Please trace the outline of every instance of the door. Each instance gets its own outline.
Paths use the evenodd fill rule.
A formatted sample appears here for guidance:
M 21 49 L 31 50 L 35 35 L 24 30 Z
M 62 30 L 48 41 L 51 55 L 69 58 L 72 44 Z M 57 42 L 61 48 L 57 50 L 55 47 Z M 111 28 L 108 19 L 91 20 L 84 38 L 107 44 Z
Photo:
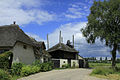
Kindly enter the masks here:
M 53 67 L 56 68 L 60 68 L 60 60 L 52 60 L 52 61 L 54 65 Z
M 79 68 L 83 68 L 84 62 L 82 59 L 79 59 Z
M 71 68 L 71 59 L 68 59 L 68 63 L 70 66 Z

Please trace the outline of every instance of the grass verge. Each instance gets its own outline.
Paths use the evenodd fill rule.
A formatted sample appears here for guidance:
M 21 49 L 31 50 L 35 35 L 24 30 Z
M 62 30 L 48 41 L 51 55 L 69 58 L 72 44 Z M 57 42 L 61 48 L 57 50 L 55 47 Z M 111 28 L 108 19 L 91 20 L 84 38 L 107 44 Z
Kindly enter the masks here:
M 120 68 L 114 69 L 110 67 L 96 67 L 96 69 L 95 67 L 90 75 L 93 76 L 101 78 L 105 78 L 111 80 L 120 80 Z

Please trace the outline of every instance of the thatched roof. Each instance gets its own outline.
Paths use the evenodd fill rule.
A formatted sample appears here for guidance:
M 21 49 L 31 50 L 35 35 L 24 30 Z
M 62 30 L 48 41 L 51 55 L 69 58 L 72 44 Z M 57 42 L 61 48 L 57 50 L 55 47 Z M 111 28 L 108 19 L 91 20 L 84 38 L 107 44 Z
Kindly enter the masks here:
M 21 42 L 34 46 L 33 41 L 27 36 L 29 35 L 27 35 L 20 29 L 18 25 L 14 24 L 10 25 L 0 26 L 0 47 L 9 47 L 7 46 L 12 47 L 13 47 L 17 41 Z
M 46 50 L 42 50 L 44 56 L 48 57 L 52 57 L 51 56 Z
M 47 50 L 49 51 L 47 52 L 51 52 L 59 50 L 63 51 L 72 52 L 78 53 L 78 51 L 73 48 L 70 47 L 62 43 L 59 43 L 57 44 L 51 48 Z
M 29 36 L 33 42 L 34 44 L 34 46 L 41 48 L 42 48 L 43 45 L 44 49 L 46 49 L 45 43 L 42 41 L 37 41 L 33 38 Z

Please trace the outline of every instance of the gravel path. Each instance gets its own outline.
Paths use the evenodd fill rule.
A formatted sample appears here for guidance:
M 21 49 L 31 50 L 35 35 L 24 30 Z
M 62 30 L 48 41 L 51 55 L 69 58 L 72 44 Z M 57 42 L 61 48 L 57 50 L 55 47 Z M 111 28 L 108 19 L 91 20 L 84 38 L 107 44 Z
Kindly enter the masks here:
M 103 79 L 90 76 L 88 75 L 91 73 L 92 69 L 66 69 L 62 70 L 54 70 L 47 72 L 41 72 L 30 76 L 19 79 L 17 80 L 105 80 L 107 79 Z

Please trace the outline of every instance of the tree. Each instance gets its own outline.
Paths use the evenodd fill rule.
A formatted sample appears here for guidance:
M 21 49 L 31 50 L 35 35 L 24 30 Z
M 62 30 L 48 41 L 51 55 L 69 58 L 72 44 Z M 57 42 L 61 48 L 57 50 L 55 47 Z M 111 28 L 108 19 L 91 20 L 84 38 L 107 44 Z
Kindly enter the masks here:
M 120 53 L 120 0 L 106 0 L 102 1 L 98 0 L 100 1 L 94 1 L 94 2 L 90 9 L 90 13 L 88 17 L 88 22 L 86 27 L 82 29 L 81 30 L 88 43 L 95 43 L 96 38 L 97 39 L 100 39 L 100 41 L 105 43 L 105 45 L 111 48 L 112 60 L 112 67 L 115 67 L 116 63 L 115 61 L 116 59 L 116 51 L 118 50 Z
M 100 57 L 100 61 L 102 61 L 102 57 Z
M 107 61 L 107 57 L 105 57 L 105 61 Z

